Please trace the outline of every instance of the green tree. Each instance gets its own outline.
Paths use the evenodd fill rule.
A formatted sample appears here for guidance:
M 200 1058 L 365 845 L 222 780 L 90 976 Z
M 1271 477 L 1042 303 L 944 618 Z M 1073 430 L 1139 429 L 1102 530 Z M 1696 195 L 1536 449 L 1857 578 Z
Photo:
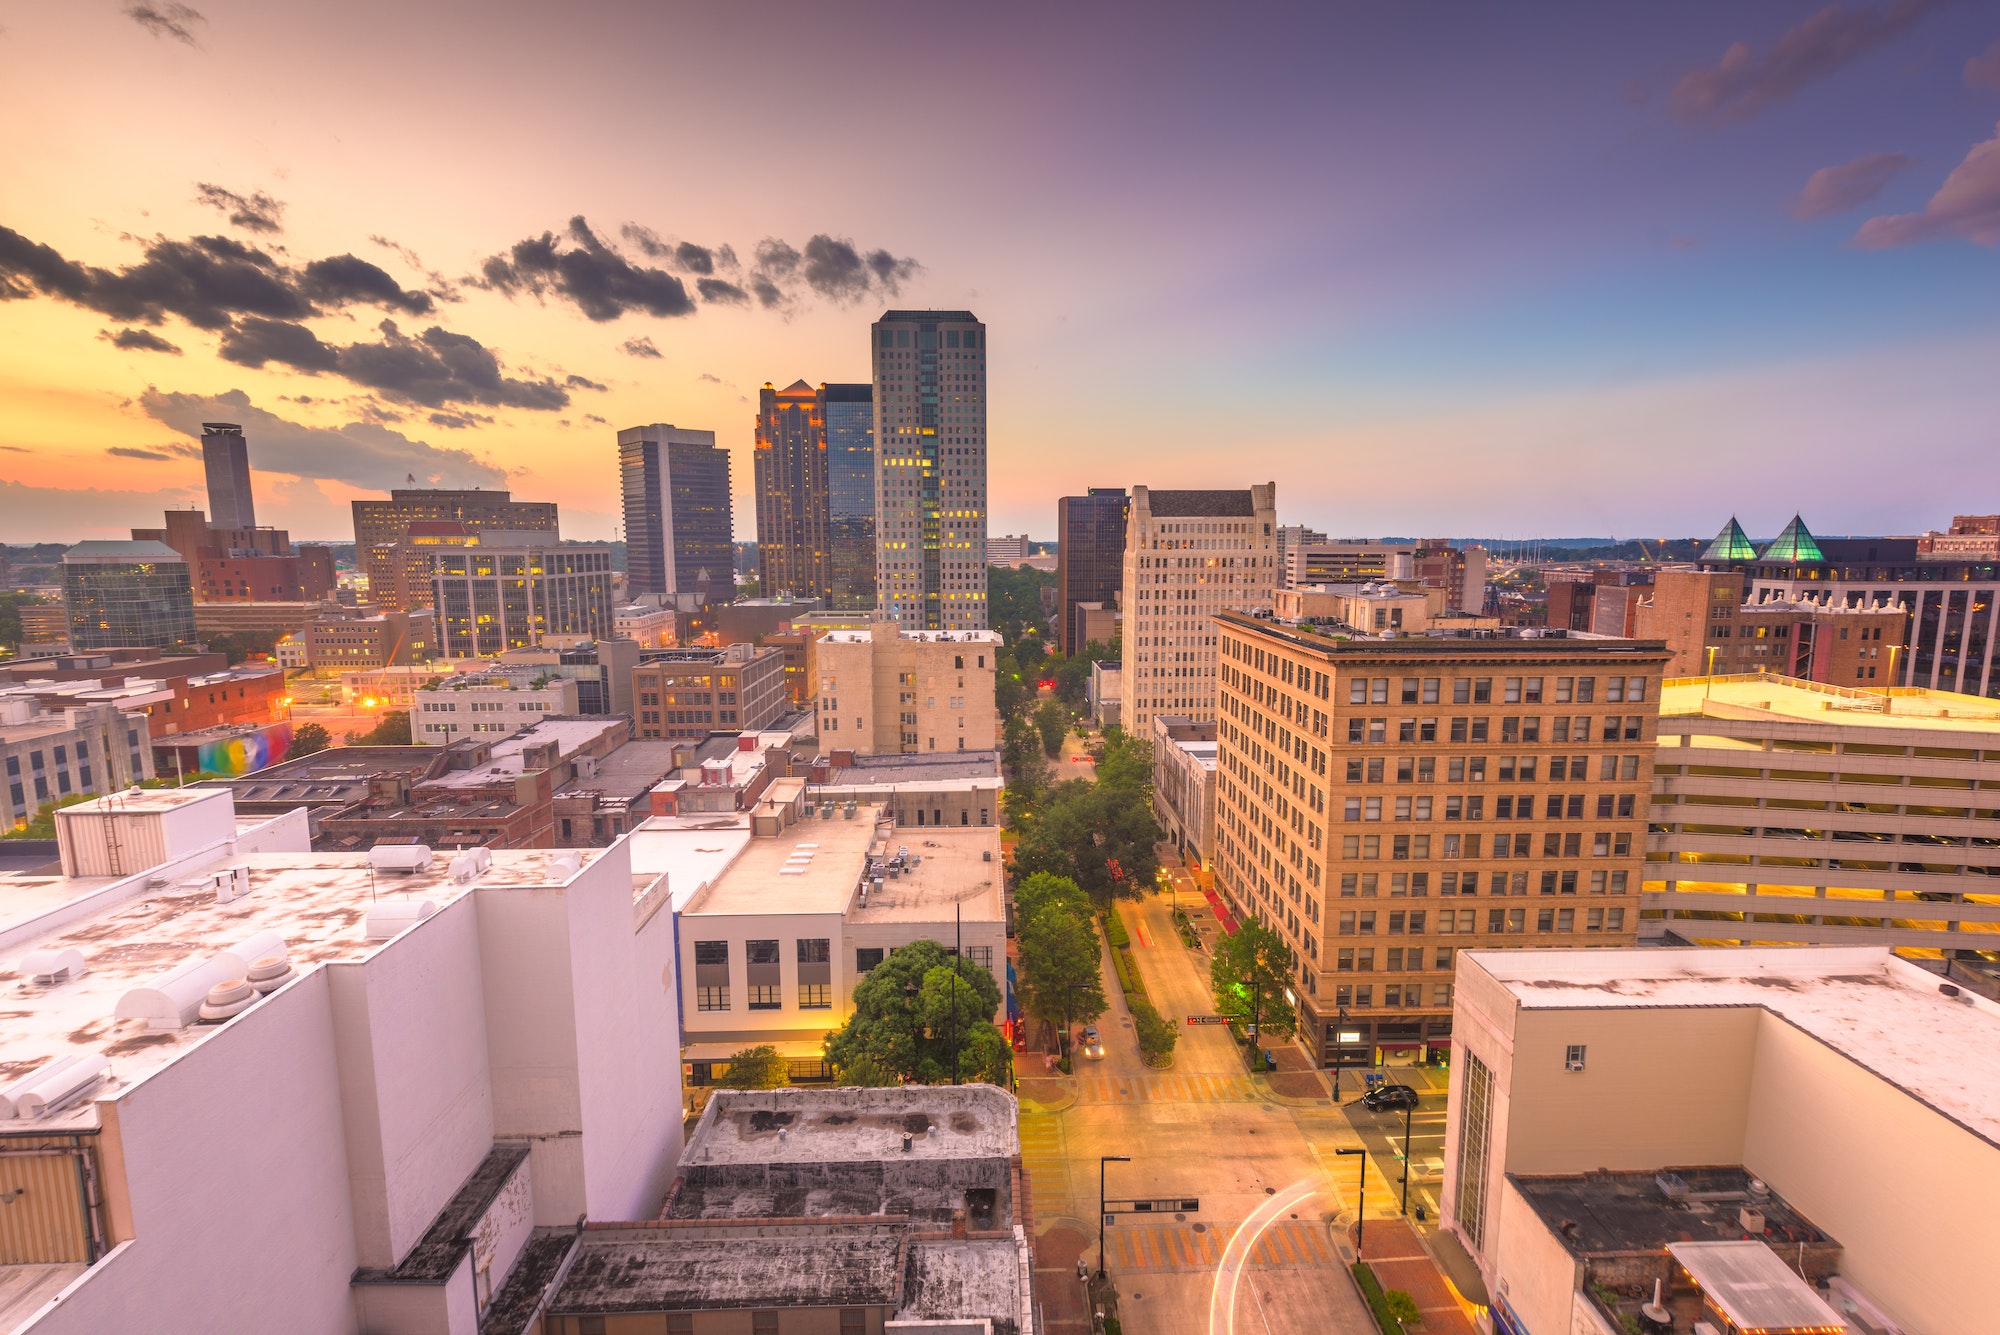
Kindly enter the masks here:
M 761 1045 L 737 1051 L 729 1058 L 726 1071 L 716 1082 L 719 1087 L 743 1090 L 784 1088 L 790 1084 L 787 1062 L 773 1045 Z
M 1044 751 L 1052 758 L 1059 755 L 1063 739 L 1069 724 L 1069 713 L 1059 701 L 1051 699 L 1042 702 L 1035 712 L 1033 720 L 1034 726 L 1040 736 Z
M 407 746 L 413 744 L 409 712 L 404 710 L 390 710 L 380 715 L 374 728 L 365 733 L 353 732 L 346 733 L 346 744 L 351 745 L 378 746 Z
M 92 794 L 72 794 L 39 806 L 32 817 L 0 836 L 4 838 L 47 840 L 56 838 L 54 814 L 60 809 L 92 800 Z
M 1296 1030 L 1297 1012 L 1285 995 L 1294 967 L 1294 953 L 1279 934 L 1254 918 L 1220 940 L 1211 961 L 1211 984 L 1218 1012 L 1258 1025 L 1258 1040 L 1290 1037 Z
M 844 1026 L 826 1037 L 824 1053 L 837 1070 L 852 1071 L 864 1060 L 893 1078 L 916 1083 L 946 1083 L 953 1078 L 955 1048 L 959 1080 L 1004 1080 L 1007 1047 L 991 1019 L 1000 1005 L 1000 991 L 989 970 L 950 955 L 936 942 L 921 939 L 899 949 L 869 972 L 854 990 L 855 1011 Z
M 1009 718 L 1003 730 L 1002 760 L 1007 774 L 1006 805 L 1006 821 L 1009 828 L 1019 830 L 1043 805 L 1051 780 L 1051 768 L 1035 730 L 1019 717 Z
M 1019 997 L 1024 1014 L 1051 1025 L 1094 1021 L 1108 1009 L 1100 966 L 1101 954 L 1099 939 L 1089 917 L 1079 915 L 1074 904 L 1052 898 L 1044 901 L 1030 916 L 1017 920 L 1018 978 Z
M 865 1052 L 854 1059 L 850 1065 L 836 1068 L 836 1081 L 839 1085 L 870 1088 L 891 1086 L 897 1083 L 893 1076 Z
M 1169 1058 L 1177 1044 L 1179 1030 L 1171 1020 L 1163 1017 L 1149 999 L 1142 997 L 1128 997 L 1128 1006 L 1133 1016 L 1136 1036 L 1142 1051 L 1149 1058 Z
M 295 727 L 287 754 L 289 758 L 300 758 L 321 752 L 333 744 L 329 731 L 323 725 L 316 723 L 306 723 Z
M 1150 888 L 1158 870 L 1156 847 L 1162 836 L 1147 790 L 1071 779 L 1056 786 L 1038 813 L 1022 824 L 1012 863 L 1018 877 L 1043 872 L 1070 878 L 1101 902 L 1116 896 L 1136 896 Z
M 1140 791 L 1144 793 L 1149 803 L 1152 774 L 1152 745 L 1149 739 L 1137 737 L 1114 725 L 1105 732 L 1103 758 L 1095 765 L 1098 786 Z
M 997 565 L 987 571 L 989 625 L 1003 635 L 1010 645 L 1031 631 L 1041 634 L 1047 627 L 1047 614 L 1043 609 L 1041 590 L 1055 587 L 1055 573 L 1026 567 L 1012 568 Z
M 1014 896 L 1017 923 L 1024 923 L 1049 905 L 1058 905 L 1086 923 L 1095 916 L 1096 907 L 1088 895 L 1072 879 L 1046 873 L 1037 873 L 1026 877 L 1015 887 Z

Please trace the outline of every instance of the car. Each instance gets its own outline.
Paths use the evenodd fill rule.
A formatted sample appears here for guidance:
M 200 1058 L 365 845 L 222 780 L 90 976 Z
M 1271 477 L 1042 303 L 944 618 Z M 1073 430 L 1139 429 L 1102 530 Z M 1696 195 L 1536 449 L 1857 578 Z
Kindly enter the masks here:
M 1084 1057 L 1100 1060 L 1105 1057 L 1105 1049 L 1097 1027 L 1091 1025 L 1084 1028 L 1081 1043 L 1081 1049 Z
M 1401 1084 L 1386 1084 L 1366 1092 L 1362 1099 L 1363 1106 L 1371 1110 L 1414 1108 L 1419 1107 L 1420 1095 L 1413 1087 Z

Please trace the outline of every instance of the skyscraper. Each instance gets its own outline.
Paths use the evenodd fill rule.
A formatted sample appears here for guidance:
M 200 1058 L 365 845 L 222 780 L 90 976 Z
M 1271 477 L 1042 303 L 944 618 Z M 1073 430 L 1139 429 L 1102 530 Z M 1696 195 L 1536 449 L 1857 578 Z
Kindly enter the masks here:
M 209 504 L 209 521 L 215 528 L 248 530 L 256 528 L 246 442 L 239 424 L 212 422 L 203 424 L 202 450 Z
M 384 610 L 405 612 L 430 607 L 433 591 L 427 562 L 411 579 L 408 551 L 397 546 L 405 542 L 412 524 L 446 521 L 513 532 L 532 531 L 557 534 L 559 517 L 555 503 L 514 501 L 507 490 L 393 489 L 389 500 L 354 500 L 352 506 L 357 561 L 369 579 L 369 598 Z
M 1123 488 L 1090 488 L 1085 496 L 1061 497 L 1058 501 L 1057 603 L 1059 644 L 1065 655 L 1075 654 L 1086 641 L 1079 630 L 1076 610 L 1079 603 L 1115 604 L 1121 588 L 1123 556 L 1130 503 Z
M 986 330 L 970 311 L 887 311 L 871 329 L 871 359 L 875 375 L 876 447 L 877 577 L 879 606 L 908 630 L 986 629 L 988 622 L 986 564 Z
M 713 431 L 679 429 L 669 424 L 650 424 L 617 432 L 627 548 L 628 589 L 632 595 L 694 593 L 705 603 L 728 602 L 734 595 L 733 517 L 727 452 L 716 446 Z
M 71 649 L 80 652 L 103 648 L 143 645 L 166 650 L 197 648 L 192 582 L 188 565 L 178 552 L 161 542 L 93 540 L 77 543 L 62 555 L 63 579 Z
M 828 534 L 828 450 L 821 394 L 802 379 L 781 391 L 766 383 L 761 390 L 753 460 L 760 588 L 765 598 L 785 595 L 825 600 L 830 597 Z
M 821 386 L 822 414 L 826 436 L 829 507 L 828 531 L 831 589 L 830 608 L 842 611 L 872 611 L 877 605 L 876 493 L 873 385 L 829 383 Z

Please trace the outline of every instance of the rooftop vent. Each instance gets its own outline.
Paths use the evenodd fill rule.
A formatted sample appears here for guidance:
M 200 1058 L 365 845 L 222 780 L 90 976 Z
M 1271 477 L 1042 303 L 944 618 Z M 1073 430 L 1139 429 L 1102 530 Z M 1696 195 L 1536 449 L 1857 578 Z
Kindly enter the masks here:
M 86 969 L 81 952 L 73 948 L 59 949 L 37 949 L 24 955 L 17 966 L 18 972 L 31 978 L 39 984 L 52 985 L 72 981 L 84 974 Z
M 448 866 L 448 874 L 454 882 L 462 885 L 469 884 L 479 876 L 490 870 L 492 863 L 491 849 L 481 846 L 463 851 L 453 857 Z
M 197 1010 L 200 1022 L 212 1024 L 221 1023 L 246 1010 L 260 998 L 261 994 L 246 980 L 239 978 L 217 983 L 210 988 L 205 999 Z
M 433 915 L 437 907 L 434 901 L 403 898 L 376 902 L 370 909 L 364 922 L 364 938 L 371 940 L 387 940 Z
M 109 1067 L 99 1054 L 65 1056 L 55 1060 L 0 1089 L 0 1118 L 42 1119 L 60 1110 L 79 1098 L 108 1074 Z
M 367 858 L 370 868 L 377 871 L 393 871 L 406 874 L 427 870 L 432 860 L 432 850 L 426 845 L 378 845 L 369 850 Z

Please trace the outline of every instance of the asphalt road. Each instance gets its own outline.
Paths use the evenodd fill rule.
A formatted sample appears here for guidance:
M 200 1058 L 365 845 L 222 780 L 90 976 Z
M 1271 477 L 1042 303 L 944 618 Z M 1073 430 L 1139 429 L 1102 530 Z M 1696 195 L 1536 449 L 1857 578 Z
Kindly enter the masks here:
M 1428 1219 L 1437 1219 L 1446 1114 L 1444 1093 L 1425 1093 L 1409 1118 L 1409 1156 L 1414 1168 L 1409 1180 L 1409 1203 L 1412 1219 L 1421 1204 Z M 1342 1112 L 1369 1151 L 1370 1169 L 1379 1173 L 1401 1203 L 1406 1118 L 1401 1110 L 1370 1111 L 1356 1098 L 1343 1105 Z

